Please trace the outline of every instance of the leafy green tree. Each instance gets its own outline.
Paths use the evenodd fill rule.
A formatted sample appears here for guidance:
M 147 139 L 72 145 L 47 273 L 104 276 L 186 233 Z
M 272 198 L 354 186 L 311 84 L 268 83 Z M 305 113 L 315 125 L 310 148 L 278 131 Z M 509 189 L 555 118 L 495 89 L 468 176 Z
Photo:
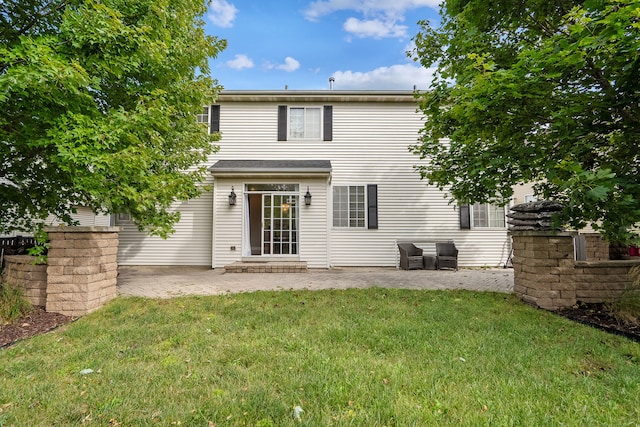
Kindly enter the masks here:
M 436 66 L 436 76 L 429 91 L 420 94 L 421 107 L 427 119 L 420 141 L 412 150 L 427 162 L 420 170 L 424 179 L 449 191 L 453 199 L 463 202 L 492 202 L 504 204 L 511 198 L 513 185 L 520 183 L 536 183 L 537 192 L 566 206 L 557 221 L 578 228 L 591 223 L 613 241 L 624 241 L 633 235 L 629 231 L 640 222 L 639 138 L 640 134 L 640 4 L 637 0 L 550 1 L 546 0 L 446 0 L 441 7 L 441 24 L 435 28 L 425 21 L 415 39 L 415 57 L 426 67 Z
M 206 175 L 202 163 L 218 148 L 213 144 L 217 136 L 208 134 L 206 126 L 196 122 L 196 115 L 215 98 L 219 86 L 209 75 L 208 61 L 224 48 L 227 42 L 204 34 L 202 17 L 207 6 L 200 0 L 3 0 L 0 14 L 0 230 L 30 230 L 51 213 L 71 225 L 74 206 L 88 206 L 97 213 L 129 212 L 140 228 L 164 237 L 171 233 L 180 214 L 171 211 L 172 203 L 197 196 Z

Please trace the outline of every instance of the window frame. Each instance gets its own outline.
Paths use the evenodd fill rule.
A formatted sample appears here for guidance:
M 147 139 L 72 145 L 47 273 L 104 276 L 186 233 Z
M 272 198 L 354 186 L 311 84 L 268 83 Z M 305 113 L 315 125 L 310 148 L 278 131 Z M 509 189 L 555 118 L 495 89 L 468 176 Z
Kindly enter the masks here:
M 285 105 L 278 105 L 277 114 L 277 141 L 324 141 L 328 142 L 333 140 L 333 105 L 305 105 L 301 104 Z M 302 137 L 295 136 L 291 134 L 292 128 L 291 123 L 292 109 L 304 109 L 304 115 L 303 113 L 304 122 L 302 126 L 304 132 Z M 310 136 L 306 131 L 306 112 L 312 109 L 319 109 L 318 125 L 314 125 L 314 130 L 319 131 L 318 136 Z
M 337 185 L 332 187 L 332 227 L 340 229 L 351 229 L 364 230 L 368 228 L 368 203 L 367 184 L 346 184 L 344 185 Z M 361 194 L 356 194 L 356 197 L 362 196 L 362 208 L 354 210 L 358 214 L 362 213 L 362 218 L 350 216 L 352 212 L 351 187 L 360 189 Z M 347 188 L 346 201 L 346 209 L 340 209 L 340 211 L 336 211 L 336 190 Z M 356 223 L 362 219 L 362 225 L 351 225 L 352 221 L 356 221 Z M 342 214 L 338 219 L 336 215 L 337 212 L 342 213 L 346 213 L 346 218 Z M 346 221 L 346 225 L 336 224 L 337 218 L 341 224 Z M 361 203 L 357 199 L 355 203 Z
M 118 225 L 128 225 L 133 223 L 133 219 L 129 213 L 118 213 L 114 214 L 114 220 L 113 224 L 117 226 Z
M 469 206 L 470 222 L 471 229 L 504 229 L 507 227 L 506 216 L 506 207 L 493 204 L 489 203 L 477 203 Z M 486 225 L 476 225 L 477 220 L 476 215 L 476 206 L 483 205 L 486 209 Z M 500 226 L 495 224 L 496 219 L 494 214 L 492 217 L 492 210 L 497 211 L 498 208 L 502 210 L 501 222 Z
M 203 123 L 210 127 L 210 122 L 211 106 L 206 105 L 208 106 L 203 106 L 203 111 L 200 113 L 196 115 L 197 124 L 198 123 Z
M 324 122 L 322 106 L 307 106 L 289 105 L 287 112 L 287 140 L 296 141 L 306 140 L 319 141 L 323 139 Z M 303 110 L 302 136 L 294 136 L 292 132 L 293 130 L 292 122 L 294 115 L 291 110 Z M 317 132 L 317 136 L 310 136 L 307 132 L 307 113 L 312 110 L 317 110 L 317 115 L 318 123 L 313 125 L 313 133 Z

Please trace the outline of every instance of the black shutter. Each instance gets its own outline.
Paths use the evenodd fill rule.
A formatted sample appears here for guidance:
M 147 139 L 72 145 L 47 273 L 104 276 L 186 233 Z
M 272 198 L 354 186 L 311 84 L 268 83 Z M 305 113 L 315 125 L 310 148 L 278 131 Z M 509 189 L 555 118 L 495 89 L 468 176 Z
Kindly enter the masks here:
M 220 105 L 215 104 L 217 105 L 211 105 L 210 108 L 210 133 L 215 133 L 220 131 Z
M 332 105 L 324 105 L 324 124 L 323 135 L 324 141 L 332 141 Z
M 278 141 L 287 141 L 287 105 L 279 105 L 278 108 Z
M 468 205 L 459 205 L 459 217 L 460 229 L 469 229 L 471 228 L 470 223 L 470 206 Z
M 377 185 L 367 185 L 367 202 L 368 224 L 368 229 L 378 229 L 378 204 L 377 189 Z

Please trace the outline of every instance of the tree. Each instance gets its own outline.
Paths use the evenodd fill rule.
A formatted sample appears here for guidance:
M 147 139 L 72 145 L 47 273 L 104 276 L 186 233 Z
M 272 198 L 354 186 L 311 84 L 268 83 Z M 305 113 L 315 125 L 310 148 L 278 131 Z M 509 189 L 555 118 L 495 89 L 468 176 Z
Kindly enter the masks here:
M 421 21 L 421 29 L 415 38 L 417 59 L 426 67 L 436 66 L 436 76 L 429 91 L 420 94 L 421 107 L 427 118 L 419 143 L 411 149 L 427 162 L 419 168 L 423 178 L 450 192 L 452 198 L 461 202 L 489 202 L 507 204 L 516 183 L 536 183 L 538 193 L 565 205 L 557 221 L 578 228 L 591 223 L 611 241 L 627 241 L 633 234 L 630 230 L 640 222 L 639 142 L 640 129 L 640 4 L 635 0 L 548 1 L 544 0 L 446 0 L 441 7 L 442 22 L 437 28 Z
M 226 42 L 204 34 L 202 17 L 206 10 L 205 1 L 194 0 L 4 0 L 0 13 L 0 202 L 0 233 L 10 230 L 30 230 L 50 214 L 71 225 L 74 206 L 88 206 L 97 213 L 129 213 L 140 228 L 164 237 L 171 233 L 180 215 L 170 209 L 173 202 L 198 196 L 206 174 L 202 164 L 215 150 L 216 135 L 209 135 L 205 125 L 197 123 L 196 117 L 214 98 L 219 86 L 209 75 L 208 61 L 226 46 Z

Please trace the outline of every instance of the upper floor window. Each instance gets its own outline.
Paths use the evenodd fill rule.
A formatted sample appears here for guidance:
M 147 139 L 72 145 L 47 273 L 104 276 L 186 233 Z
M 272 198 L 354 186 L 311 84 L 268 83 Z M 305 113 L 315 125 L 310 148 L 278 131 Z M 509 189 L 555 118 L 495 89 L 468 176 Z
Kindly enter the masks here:
M 197 123 L 203 123 L 208 125 L 209 133 L 214 133 L 220 131 L 220 105 L 216 104 L 211 105 L 203 107 L 203 110 L 201 114 L 197 114 Z
M 197 115 L 197 122 L 200 123 L 204 123 L 208 125 L 209 125 L 209 107 L 207 106 L 205 106 L 202 113 Z
M 310 108 L 292 108 L 289 109 L 289 139 L 320 139 L 321 135 L 321 109 L 316 107 Z
M 305 107 L 281 105 L 278 108 L 278 141 L 295 140 L 303 140 L 301 139 L 331 141 L 333 138 L 333 129 L 332 122 L 333 108 L 330 104 L 322 107 Z

